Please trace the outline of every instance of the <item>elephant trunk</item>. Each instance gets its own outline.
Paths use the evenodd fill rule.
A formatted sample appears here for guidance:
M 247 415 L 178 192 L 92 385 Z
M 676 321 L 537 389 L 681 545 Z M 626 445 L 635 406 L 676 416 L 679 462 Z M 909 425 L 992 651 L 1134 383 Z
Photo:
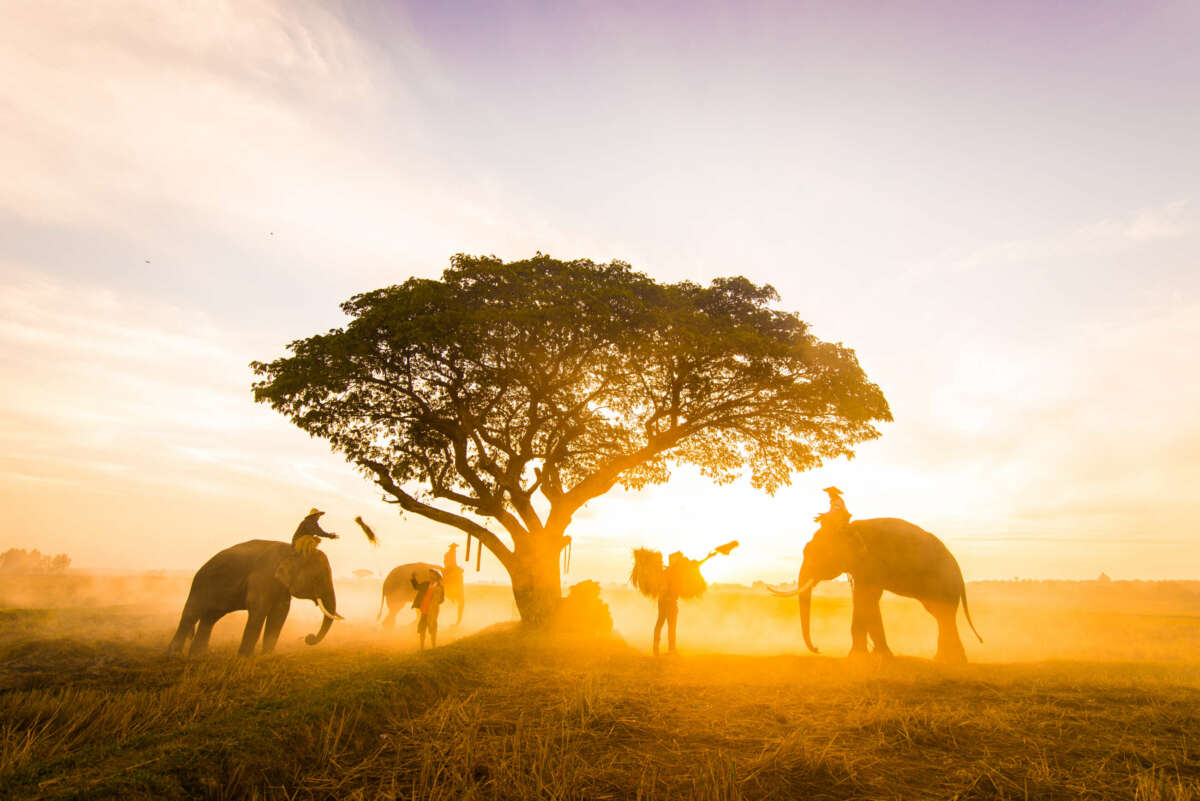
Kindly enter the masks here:
M 318 598 L 317 603 L 324 616 L 320 627 L 318 631 L 315 635 L 311 634 L 305 637 L 306 644 L 310 645 L 316 645 L 322 641 L 331 627 L 335 619 L 343 619 L 336 612 L 336 600 L 334 596 L 331 592 L 326 599 Z
M 812 589 L 816 582 L 811 580 L 806 586 L 802 585 L 802 589 L 798 596 L 799 608 L 801 623 L 802 635 L 806 646 L 813 653 L 819 653 L 818 648 L 812 643 L 810 632 L 811 602 Z

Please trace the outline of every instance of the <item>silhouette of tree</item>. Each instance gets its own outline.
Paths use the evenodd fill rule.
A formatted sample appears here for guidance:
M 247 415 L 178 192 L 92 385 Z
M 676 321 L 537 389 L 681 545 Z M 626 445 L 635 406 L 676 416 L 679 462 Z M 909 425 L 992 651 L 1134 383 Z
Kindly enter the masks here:
M 796 315 L 771 309 L 777 292 L 741 277 L 715 279 L 708 288 L 692 283 L 660 284 L 620 262 L 560 261 L 541 254 L 517 263 L 459 254 L 439 280 L 416 279 L 352 297 L 341 309 L 353 319 L 344 327 L 289 344 L 290 355 L 269 363 L 253 362 L 255 400 L 269 404 L 313 436 L 322 437 L 386 492 L 390 503 L 476 536 L 508 571 L 522 619 L 542 622 L 561 599 L 559 558 L 572 517 L 585 503 L 619 485 L 633 489 L 667 481 L 672 463 L 692 463 L 719 484 L 748 471 L 753 485 L 770 493 L 828 457 L 853 456 L 852 445 L 879 436 L 875 423 L 892 419 L 883 393 L 866 377 L 851 349 L 816 339 Z M 477 522 L 481 517 L 497 521 L 509 541 Z M 459 506 L 459 513 L 436 505 L 439 500 Z
M 59 554 L 54 556 L 43 554 L 38 550 L 27 551 L 23 549 L 12 548 L 0 554 L 0 573 L 37 574 L 60 574 L 65 572 L 69 567 L 71 560 L 67 554 Z

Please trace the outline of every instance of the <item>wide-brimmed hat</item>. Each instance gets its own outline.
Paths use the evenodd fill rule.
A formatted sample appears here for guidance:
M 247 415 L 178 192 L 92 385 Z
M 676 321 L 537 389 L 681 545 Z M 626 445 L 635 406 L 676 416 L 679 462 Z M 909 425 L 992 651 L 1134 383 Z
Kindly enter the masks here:
M 842 495 L 842 491 L 835 486 L 831 486 L 823 489 L 824 492 L 831 494 Z
M 323 515 L 324 512 L 314 507 L 310 509 L 307 516 L 318 515 Z
M 449 549 L 455 549 L 459 546 L 457 542 L 454 542 L 449 545 Z

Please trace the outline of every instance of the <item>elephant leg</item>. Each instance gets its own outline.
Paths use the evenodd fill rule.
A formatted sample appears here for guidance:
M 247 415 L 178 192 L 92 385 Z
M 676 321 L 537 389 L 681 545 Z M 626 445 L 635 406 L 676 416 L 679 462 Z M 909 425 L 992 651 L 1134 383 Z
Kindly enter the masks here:
M 288 615 L 290 607 L 290 597 L 286 597 L 269 611 L 266 617 L 262 641 L 262 654 L 271 653 L 275 647 L 283 625 Z
M 394 628 L 396 615 L 400 607 L 392 607 L 389 601 L 388 613 L 382 622 L 382 627 L 389 630 Z
M 454 625 L 457 626 L 461 624 L 465 605 L 465 601 L 460 600 L 456 603 L 457 609 L 457 613 L 456 620 Z
M 853 606 L 851 626 L 852 644 L 849 656 L 862 656 L 868 654 L 868 622 L 870 615 L 870 602 L 863 599 L 865 594 L 860 585 L 856 584 L 853 592 L 852 601 Z
M 167 653 L 170 655 L 181 652 L 188 640 L 194 636 L 196 625 L 200 617 L 191 610 L 185 607 L 181 620 L 176 632 L 168 646 Z
M 936 660 L 950 663 L 961 664 L 966 662 L 965 651 L 957 629 L 957 603 L 939 602 L 930 601 L 922 603 L 925 607 L 934 617 L 938 625 L 938 639 Z
M 856 607 L 863 604 L 863 614 L 867 632 L 874 645 L 874 652 L 883 657 L 891 657 L 893 654 L 886 641 L 881 614 L 880 603 L 883 588 L 875 587 L 865 587 L 861 597 L 856 598 L 855 603 Z
M 204 653 L 207 649 L 213 627 L 220 616 L 208 615 L 201 616 L 189 650 L 189 656 L 197 656 Z
M 262 632 L 267 617 L 266 612 L 260 609 L 251 609 L 249 615 L 238 652 L 239 656 L 249 656 L 253 654 L 254 648 Z

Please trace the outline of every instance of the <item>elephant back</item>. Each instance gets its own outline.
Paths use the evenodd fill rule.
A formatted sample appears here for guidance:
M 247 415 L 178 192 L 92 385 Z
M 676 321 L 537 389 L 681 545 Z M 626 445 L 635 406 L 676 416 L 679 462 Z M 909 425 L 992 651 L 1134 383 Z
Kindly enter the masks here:
M 267 562 L 277 563 L 287 557 L 292 551 L 292 546 L 287 542 L 262 540 L 250 540 L 229 547 L 219 552 L 209 559 L 197 572 L 197 578 L 209 573 L 249 573 L 262 567 Z
M 414 574 L 419 583 L 430 581 L 432 577 L 431 573 L 436 572 L 441 575 L 443 567 L 429 563 L 422 563 L 418 562 L 399 565 L 392 570 L 385 579 L 383 591 L 385 595 L 391 596 L 398 593 L 411 595 L 414 591 L 411 585 L 411 579 Z
M 944 599 L 956 598 L 961 590 L 962 576 L 958 563 L 944 543 L 935 535 L 907 521 L 897 518 L 878 518 L 852 521 L 848 527 L 861 538 L 867 554 L 867 562 L 876 571 L 883 586 L 892 592 L 910 597 Z

